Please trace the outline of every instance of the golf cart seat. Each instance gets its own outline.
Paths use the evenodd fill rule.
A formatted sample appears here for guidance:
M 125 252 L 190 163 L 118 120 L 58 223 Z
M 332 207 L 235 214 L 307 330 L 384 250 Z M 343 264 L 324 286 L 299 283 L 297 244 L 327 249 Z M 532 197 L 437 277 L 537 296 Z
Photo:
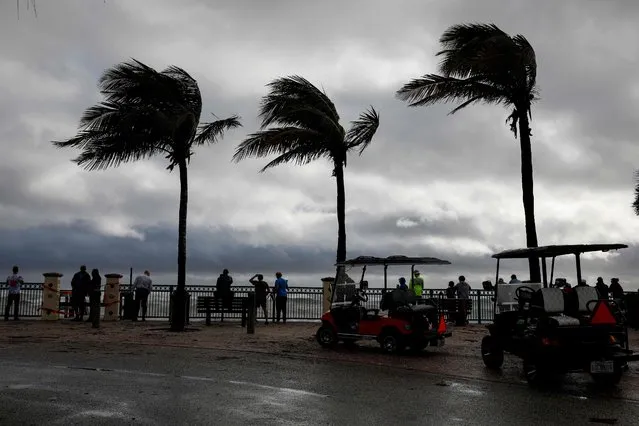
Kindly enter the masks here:
M 588 286 L 578 286 L 574 288 L 574 289 L 578 302 L 578 310 L 579 314 L 588 314 L 589 312 L 587 305 L 591 301 L 595 301 L 599 300 L 599 295 L 596 288 Z
M 579 326 L 581 322 L 576 318 L 564 315 L 565 305 L 563 292 L 557 288 L 542 288 L 537 293 L 539 297 L 537 302 L 540 309 L 546 314 L 550 324 L 558 327 Z
M 542 285 L 541 283 L 520 283 L 522 284 L 499 284 L 499 288 L 497 292 L 497 298 L 496 302 L 500 312 L 504 312 L 517 310 L 519 306 L 519 302 L 515 300 L 516 296 L 515 297 L 516 292 L 519 287 L 529 287 L 534 290 L 538 290 L 541 289 Z
M 385 310 L 392 311 L 396 310 L 400 307 L 412 305 L 417 300 L 413 293 L 408 291 L 399 289 L 394 290 L 389 292 L 384 293 L 381 300 L 380 305 L 380 310 L 387 311 Z

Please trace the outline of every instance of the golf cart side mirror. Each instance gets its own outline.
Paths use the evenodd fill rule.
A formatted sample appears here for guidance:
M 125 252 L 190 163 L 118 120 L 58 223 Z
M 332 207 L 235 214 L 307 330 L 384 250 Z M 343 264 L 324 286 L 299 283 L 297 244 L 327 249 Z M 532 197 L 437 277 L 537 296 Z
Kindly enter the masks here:
M 360 285 L 359 289 L 363 291 L 368 290 L 368 281 L 363 281 L 365 280 L 361 281 L 360 280 Z

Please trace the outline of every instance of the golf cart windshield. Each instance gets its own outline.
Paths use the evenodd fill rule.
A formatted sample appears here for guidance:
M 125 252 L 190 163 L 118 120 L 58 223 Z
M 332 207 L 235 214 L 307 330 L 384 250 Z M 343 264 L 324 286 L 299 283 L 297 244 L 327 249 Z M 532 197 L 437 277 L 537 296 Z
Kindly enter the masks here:
M 368 287 L 368 282 L 364 280 L 367 266 L 384 266 L 384 289 L 388 289 L 388 283 L 387 270 L 389 266 L 410 266 L 410 276 L 412 277 L 415 270 L 415 266 L 422 265 L 451 265 L 449 261 L 433 257 L 412 257 L 401 255 L 388 256 L 389 257 L 362 256 L 337 263 L 338 273 L 335 279 L 335 284 L 331 303 L 351 301 L 357 290 L 355 281 L 346 276 L 344 269 L 347 267 L 363 267 L 359 282 L 359 290 L 366 290 Z
M 500 260 L 505 259 L 537 259 L 541 260 L 542 272 L 542 283 L 536 283 L 527 282 L 515 284 L 501 284 L 496 286 L 495 301 L 495 312 L 513 309 L 513 307 L 517 305 L 516 294 L 518 287 L 528 287 L 534 291 L 542 287 L 548 287 L 548 283 L 553 281 L 555 264 L 555 258 L 566 255 L 575 255 L 577 283 L 582 282 L 581 260 L 580 256 L 584 253 L 597 252 L 605 252 L 627 248 L 628 246 L 624 244 L 582 244 L 580 245 L 553 245 L 531 248 L 525 248 L 509 250 L 494 254 L 492 257 L 497 259 L 496 283 L 499 279 Z M 551 269 L 550 278 L 548 280 L 546 259 L 551 258 Z

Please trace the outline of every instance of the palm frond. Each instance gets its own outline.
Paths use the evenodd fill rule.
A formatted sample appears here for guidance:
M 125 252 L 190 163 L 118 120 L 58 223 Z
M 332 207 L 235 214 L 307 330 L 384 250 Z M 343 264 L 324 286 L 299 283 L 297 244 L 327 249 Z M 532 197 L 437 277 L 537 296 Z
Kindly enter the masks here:
M 205 143 L 214 143 L 223 137 L 225 131 L 236 128 L 241 127 L 240 117 L 238 115 L 234 115 L 228 118 L 217 120 L 210 123 L 205 123 L 201 125 L 198 134 L 194 140 L 194 145 L 201 145 Z
M 201 111 L 201 99 L 197 82 L 181 68 L 171 66 L 161 73 L 134 59 L 130 62 L 119 64 L 105 71 L 99 81 L 100 90 L 105 97 L 104 101 L 86 110 L 80 121 L 78 134 L 69 140 L 54 142 L 55 146 L 60 148 L 71 147 L 81 149 L 82 153 L 73 161 L 90 170 L 101 169 L 163 153 L 169 160 L 169 169 L 192 154 L 191 148 L 198 125 Z
M 454 112 L 474 102 L 483 102 L 495 104 L 509 104 L 508 93 L 490 85 L 473 79 L 459 79 L 451 77 L 446 77 L 433 74 L 429 74 L 420 78 L 412 80 L 401 88 L 396 94 L 399 99 L 409 102 L 409 106 L 419 106 L 430 105 L 440 102 L 448 102 L 463 101 L 463 104 L 454 110 Z
M 269 169 L 285 163 L 293 163 L 297 165 L 305 165 L 325 156 L 323 153 L 316 151 L 308 151 L 301 147 L 297 147 L 297 148 L 287 151 L 277 157 L 265 165 L 259 172 L 262 173 Z
M 351 127 L 348 132 L 346 138 L 348 151 L 349 150 L 357 147 L 360 155 L 361 155 L 371 142 L 379 126 L 379 113 L 371 106 L 368 110 L 361 114 L 357 120 L 353 121 Z
M 634 201 L 632 205 L 635 214 L 639 216 L 639 171 L 638 169 L 635 173 L 635 180 L 634 197 Z
M 475 68 L 485 62 L 485 58 L 482 58 L 481 52 L 486 45 L 505 38 L 509 36 L 493 24 L 461 24 L 449 27 L 440 38 L 440 43 L 443 49 L 435 55 L 443 57 L 438 67 L 442 75 L 460 78 L 466 78 L 470 76 Z
M 270 92 L 262 99 L 259 116 L 262 121 L 260 128 L 264 129 L 272 125 L 301 127 L 321 132 L 334 134 L 336 138 L 343 138 L 345 133 L 339 122 L 339 117 L 334 105 L 327 95 L 302 77 L 294 76 L 275 80 L 268 85 Z
M 285 153 L 291 151 L 300 151 L 316 152 L 320 156 L 328 154 L 328 147 L 324 140 L 324 136 L 321 134 L 312 130 L 293 127 L 280 127 L 257 132 L 248 136 L 237 148 L 232 160 L 236 163 L 248 158 L 260 158 L 272 155 Z

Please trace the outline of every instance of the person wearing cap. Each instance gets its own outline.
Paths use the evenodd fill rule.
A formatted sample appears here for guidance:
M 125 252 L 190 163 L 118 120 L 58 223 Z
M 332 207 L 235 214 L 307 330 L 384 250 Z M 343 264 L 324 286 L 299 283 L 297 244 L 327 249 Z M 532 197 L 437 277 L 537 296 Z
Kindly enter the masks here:
M 86 270 L 86 266 L 82 265 L 79 272 L 75 273 L 71 281 L 72 292 L 71 299 L 72 305 L 74 312 L 74 317 L 73 321 L 77 322 L 82 321 L 85 311 L 85 298 L 91 285 L 91 277 Z
M 406 279 L 404 277 L 400 277 L 398 281 L 399 283 L 398 288 L 402 290 L 408 290 L 408 287 L 406 283 Z
M 413 292 L 417 298 L 421 298 L 422 296 L 424 285 L 424 281 L 422 277 L 421 278 L 420 273 L 417 269 L 413 273 L 413 278 L 411 278 L 409 287 L 412 292 L 413 290 Z

